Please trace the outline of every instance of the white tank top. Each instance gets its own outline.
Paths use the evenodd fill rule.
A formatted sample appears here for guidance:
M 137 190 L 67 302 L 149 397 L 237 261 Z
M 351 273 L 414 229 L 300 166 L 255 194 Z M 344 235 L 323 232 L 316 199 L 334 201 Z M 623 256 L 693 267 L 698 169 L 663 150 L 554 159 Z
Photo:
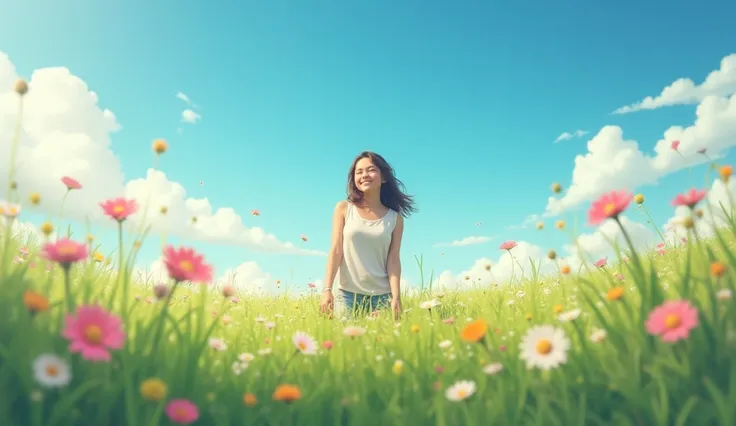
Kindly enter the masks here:
M 391 209 L 381 218 L 374 220 L 368 220 L 361 217 L 352 203 L 348 202 L 343 231 L 343 253 L 341 265 L 338 270 L 339 276 L 339 288 L 349 292 L 367 295 L 377 295 L 391 292 L 387 270 L 387 259 L 393 231 L 395 227 L 398 213 Z

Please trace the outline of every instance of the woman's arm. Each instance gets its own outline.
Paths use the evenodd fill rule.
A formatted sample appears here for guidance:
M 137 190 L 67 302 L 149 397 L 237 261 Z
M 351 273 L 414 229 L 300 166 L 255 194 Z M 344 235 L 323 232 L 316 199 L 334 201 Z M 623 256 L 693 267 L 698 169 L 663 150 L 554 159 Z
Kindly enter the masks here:
M 397 222 L 392 234 L 392 239 L 389 248 L 387 263 L 387 270 L 392 296 L 393 299 L 400 300 L 400 285 L 401 273 L 400 250 L 402 240 L 404 225 L 404 221 L 402 216 L 398 214 Z
M 336 204 L 333 214 L 331 246 L 328 255 L 324 285 L 325 289 L 329 288 L 331 291 L 335 277 L 343 256 L 342 242 L 344 222 L 347 205 L 347 201 L 341 201 Z

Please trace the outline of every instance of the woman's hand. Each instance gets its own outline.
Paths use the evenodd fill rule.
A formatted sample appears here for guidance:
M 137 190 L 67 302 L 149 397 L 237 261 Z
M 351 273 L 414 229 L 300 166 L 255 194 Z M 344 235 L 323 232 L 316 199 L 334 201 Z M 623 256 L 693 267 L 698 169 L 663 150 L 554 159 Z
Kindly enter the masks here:
M 395 320 L 397 321 L 399 320 L 402 309 L 401 301 L 399 297 L 395 297 L 397 298 L 392 298 L 391 303 L 392 310 L 394 314 Z
M 323 291 L 321 298 L 320 305 L 320 311 L 325 314 L 331 314 L 334 306 L 334 297 L 331 291 Z

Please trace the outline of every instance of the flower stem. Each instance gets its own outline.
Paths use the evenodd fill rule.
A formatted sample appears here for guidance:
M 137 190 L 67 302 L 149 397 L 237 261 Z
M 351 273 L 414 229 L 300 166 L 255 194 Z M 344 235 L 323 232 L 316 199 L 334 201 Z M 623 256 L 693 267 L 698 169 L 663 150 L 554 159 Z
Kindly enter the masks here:
M 71 285 L 70 272 L 71 264 L 61 264 L 64 272 L 64 282 L 65 294 L 67 309 L 68 313 L 72 313 L 74 308 L 73 297 L 72 299 Z

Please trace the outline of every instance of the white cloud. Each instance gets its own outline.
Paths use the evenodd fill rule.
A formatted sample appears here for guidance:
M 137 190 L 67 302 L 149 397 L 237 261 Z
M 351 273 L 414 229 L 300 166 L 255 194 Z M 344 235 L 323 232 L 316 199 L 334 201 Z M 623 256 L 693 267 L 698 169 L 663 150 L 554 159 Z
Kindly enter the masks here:
M 184 102 L 189 105 L 191 105 L 191 101 L 187 95 L 181 92 L 177 92 L 176 97 Z
M 695 104 L 712 95 L 721 96 L 728 96 L 736 93 L 736 54 L 730 54 L 721 60 L 720 68 L 711 72 L 701 84 L 696 84 L 691 78 L 680 78 L 664 88 L 658 96 L 648 96 L 642 100 L 627 106 L 619 107 L 613 114 L 624 114 L 642 110 L 651 110 L 667 106 Z
M 194 124 L 201 120 L 201 115 L 194 111 L 190 109 L 186 109 L 181 113 L 182 118 L 182 122 L 188 123 L 190 124 Z
M 578 138 L 583 136 L 589 133 L 588 131 L 583 131 L 585 130 L 578 129 L 571 133 L 569 132 L 564 132 L 557 137 L 553 143 L 557 143 L 561 141 L 570 140 L 574 138 Z
M 438 243 L 434 244 L 434 247 L 457 247 L 473 245 L 483 244 L 491 241 L 492 237 L 482 236 L 469 236 L 462 239 L 453 241 L 449 243 Z
M 616 189 L 625 189 L 632 190 L 643 185 L 655 184 L 659 178 L 676 171 L 702 163 L 710 160 L 697 151 L 705 148 L 710 159 L 719 158 L 725 151 L 736 143 L 736 94 L 727 99 L 713 96 L 705 98 L 698 107 L 694 124 L 688 127 L 672 126 L 665 131 L 663 137 L 654 145 L 654 156 L 642 153 L 636 141 L 623 139 L 623 130 L 617 126 L 605 126 L 587 144 L 588 153 L 575 157 L 575 165 L 572 175 L 572 183 L 566 193 L 560 198 L 549 197 L 545 216 L 553 216 L 591 200 L 605 192 Z M 672 150 L 671 144 L 675 139 L 680 141 L 679 151 Z
M 478 259 L 472 267 L 456 275 L 448 270 L 442 272 L 433 282 L 434 288 L 451 290 L 475 287 L 485 287 L 495 284 L 501 285 L 509 282 L 512 276 L 519 280 L 523 274 L 524 278 L 531 278 L 532 270 L 532 261 L 541 277 L 557 272 L 557 263 L 548 258 L 549 250 L 525 241 L 517 241 L 517 247 L 511 250 L 511 255 L 505 250 L 496 261 L 485 257 Z M 583 259 L 589 264 L 607 256 L 612 263 L 617 260 L 614 247 L 617 243 L 620 250 L 628 249 L 620 229 L 614 221 L 608 221 L 589 233 L 578 235 L 577 246 L 570 244 L 563 247 L 557 258 L 558 265 L 568 265 L 575 271 L 582 265 Z M 624 227 L 629 234 L 636 250 L 649 250 L 657 244 L 657 235 L 654 230 L 641 223 L 633 221 L 623 215 L 622 222 Z
M 145 203 L 149 185 L 152 189 L 151 217 L 155 218 L 160 205 L 167 204 L 169 208 L 168 231 L 186 238 L 238 245 L 272 252 L 317 255 L 324 254 L 313 250 L 303 250 L 290 243 L 284 243 L 260 228 L 247 228 L 240 217 L 231 207 L 214 210 L 207 199 L 186 198 L 184 188 L 176 182 L 170 182 L 162 172 L 149 172 L 145 179 L 134 179 L 126 184 L 119 159 L 112 150 L 111 135 L 122 128 L 112 112 L 99 106 L 97 95 L 89 90 L 86 84 L 64 67 L 38 69 L 32 73 L 29 83 L 30 90 L 23 99 L 23 124 L 16 160 L 18 191 L 24 202 L 32 191 L 41 194 L 42 202 L 36 209 L 45 214 L 58 215 L 66 189 L 60 180 L 62 176 L 70 176 L 80 181 L 84 188 L 69 193 L 64 205 L 63 217 L 78 220 L 88 219 L 107 225 L 113 225 L 110 220 L 103 217 L 99 202 L 124 195 L 137 198 L 142 207 Z M 16 126 L 19 101 L 13 88 L 18 75 L 8 56 L 0 51 L 0 151 L 3 159 L 0 163 L 0 188 L 8 188 L 8 155 Z M 199 218 L 195 227 L 184 224 L 193 214 Z

